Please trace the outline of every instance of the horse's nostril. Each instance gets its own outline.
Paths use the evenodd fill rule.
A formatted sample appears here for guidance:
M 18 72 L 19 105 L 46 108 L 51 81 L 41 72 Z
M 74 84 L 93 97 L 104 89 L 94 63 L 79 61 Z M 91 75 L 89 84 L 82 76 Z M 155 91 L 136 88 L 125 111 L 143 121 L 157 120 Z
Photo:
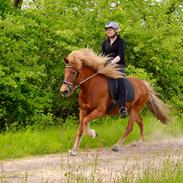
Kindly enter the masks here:
M 62 93 L 65 94 L 66 94 L 70 91 L 66 90 Z
M 69 90 L 65 90 L 61 92 L 62 94 L 62 96 L 66 96 L 69 92 Z

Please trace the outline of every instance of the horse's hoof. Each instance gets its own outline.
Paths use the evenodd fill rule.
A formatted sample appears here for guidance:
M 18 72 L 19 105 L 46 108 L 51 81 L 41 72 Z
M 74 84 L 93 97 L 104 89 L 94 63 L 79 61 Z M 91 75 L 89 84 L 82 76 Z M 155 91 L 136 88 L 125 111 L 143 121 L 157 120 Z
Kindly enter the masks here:
M 116 152 L 118 152 L 120 150 L 120 146 L 118 144 L 114 144 L 116 145 L 113 145 L 112 150 Z
M 76 156 L 77 154 L 77 152 L 72 150 L 69 150 L 68 152 L 70 156 Z
M 95 139 L 97 135 L 94 129 L 91 129 L 90 133 L 93 140 L 94 139 Z
M 141 145 L 145 144 L 144 143 L 144 140 L 139 140 L 138 144 Z

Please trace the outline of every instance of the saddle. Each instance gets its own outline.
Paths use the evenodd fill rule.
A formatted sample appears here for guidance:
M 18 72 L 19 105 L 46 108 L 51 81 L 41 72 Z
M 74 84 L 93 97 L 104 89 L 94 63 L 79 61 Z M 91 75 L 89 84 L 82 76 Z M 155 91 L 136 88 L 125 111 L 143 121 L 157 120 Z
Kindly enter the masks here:
M 112 102 L 108 110 L 109 113 L 113 111 L 112 110 L 118 105 L 118 84 L 117 79 L 111 79 L 111 77 L 108 81 L 109 87 L 109 93 L 112 99 Z M 127 97 L 126 102 L 132 102 L 134 100 L 135 96 L 135 92 L 133 87 L 130 81 L 126 78 L 125 82 L 127 83 L 125 83 L 126 87 L 126 93 Z

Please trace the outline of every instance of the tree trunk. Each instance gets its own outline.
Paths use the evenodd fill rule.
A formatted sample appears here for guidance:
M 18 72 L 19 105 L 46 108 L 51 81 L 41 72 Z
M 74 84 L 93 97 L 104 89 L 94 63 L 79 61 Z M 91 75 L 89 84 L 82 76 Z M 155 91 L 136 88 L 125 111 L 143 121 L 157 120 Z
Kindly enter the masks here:
M 21 7 L 23 0 L 14 0 L 14 7 L 17 8 L 21 8 Z

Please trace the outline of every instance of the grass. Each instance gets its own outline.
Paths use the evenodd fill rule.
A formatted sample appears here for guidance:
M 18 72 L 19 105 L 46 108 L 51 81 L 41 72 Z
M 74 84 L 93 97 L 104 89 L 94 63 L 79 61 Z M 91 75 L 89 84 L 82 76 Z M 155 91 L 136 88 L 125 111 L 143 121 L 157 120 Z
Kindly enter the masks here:
M 95 163 L 95 160 L 91 165 L 91 162 L 87 162 L 83 163 L 81 167 L 79 169 L 74 166 L 70 166 L 70 168 L 65 176 L 66 176 L 66 182 L 71 183 L 77 181 L 75 182 L 82 183 L 99 183 L 97 182 L 104 183 L 110 182 L 119 183 L 155 183 L 153 182 L 160 183 L 182 183 L 183 179 L 183 167 L 182 160 L 176 161 L 176 162 L 173 160 L 169 158 L 166 159 L 164 159 L 162 166 L 154 167 L 153 168 L 155 160 L 155 159 L 151 160 L 151 161 L 147 167 L 143 167 L 143 165 L 141 164 L 134 166 L 128 167 L 128 170 L 121 169 L 118 171 L 112 171 L 110 170 L 104 171 L 98 167 L 97 163 L 97 159 Z
M 21 157 L 25 157 L 25 156 L 41 154 L 52 153 L 59 152 L 60 150 L 60 138 L 61 140 L 60 130 L 55 128 L 50 128 L 52 129 L 47 129 L 43 131 L 33 130 L 35 131 L 33 131 L 29 129 L 15 133 L 11 133 L 11 132 L 3 134 L 0 135 L 0 150 L 1 148 L 0 155 L 0 159 L 5 159 Z
M 173 162 L 167 164 L 167 162 L 166 161 L 164 167 L 159 170 L 158 169 L 154 170 L 147 169 L 144 173 L 143 177 L 139 178 L 137 181 L 137 183 L 155 183 L 153 182 L 160 183 L 182 183 L 183 179 L 183 173 L 182 175 L 183 169 L 183 164 L 181 162 L 175 163 L 177 164 L 171 163 Z
M 75 118 L 71 118 L 66 121 L 65 126 L 59 127 L 53 127 L 48 129 L 42 130 L 37 129 L 33 130 L 28 128 L 28 129 L 14 133 L 10 132 L 0 134 L 0 159 L 7 159 L 23 157 L 42 154 L 49 154 L 53 153 L 64 152 L 71 148 L 74 142 L 78 126 Z M 84 136 L 81 143 L 81 148 L 85 149 L 90 148 L 109 147 L 113 145 L 120 138 L 126 127 L 127 123 L 127 119 L 122 119 L 115 117 L 109 117 L 96 120 L 91 124 L 91 128 L 95 129 L 98 135 L 96 139 L 92 139 L 88 136 Z M 183 131 L 183 118 L 174 116 L 174 122 L 169 125 L 164 125 L 157 121 L 151 114 L 147 114 L 142 118 L 144 119 L 145 139 L 149 140 L 158 139 L 165 136 L 172 137 L 181 135 Z M 136 123 L 132 132 L 127 139 L 126 143 L 129 143 L 133 141 L 137 141 L 139 138 L 139 129 Z

